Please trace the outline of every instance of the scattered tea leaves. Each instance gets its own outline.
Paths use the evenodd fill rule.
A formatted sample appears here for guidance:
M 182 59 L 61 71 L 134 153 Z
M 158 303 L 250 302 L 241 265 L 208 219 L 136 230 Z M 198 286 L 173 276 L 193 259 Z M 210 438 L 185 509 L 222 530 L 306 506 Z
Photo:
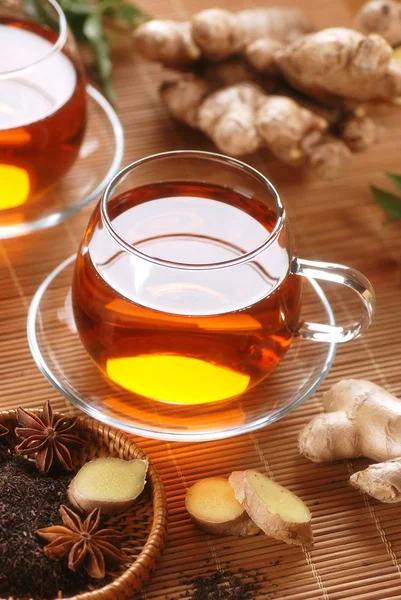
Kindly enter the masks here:
M 190 587 L 181 597 L 190 600 L 254 600 L 255 596 L 262 587 L 262 583 L 265 579 L 264 576 L 259 574 L 254 571 L 248 574 L 245 570 L 235 573 L 229 570 L 222 570 L 213 572 L 207 575 L 199 576 L 183 580 L 183 584 Z M 265 596 L 267 600 L 269 596 Z

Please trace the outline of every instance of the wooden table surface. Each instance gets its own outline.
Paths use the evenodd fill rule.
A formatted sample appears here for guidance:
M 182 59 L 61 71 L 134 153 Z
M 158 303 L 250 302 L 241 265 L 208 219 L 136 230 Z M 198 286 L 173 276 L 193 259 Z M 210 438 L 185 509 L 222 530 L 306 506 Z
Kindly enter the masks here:
M 327 183 L 282 166 L 265 153 L 252 157 L 248 161 L 269 176 L 280 190 L 286 204 L 301 256 L 347 264 L 360 270 L 372 281 L 377 293 L 377 314 L 373 325 L 364 338 L 339 347 L 333 368 L 318 394 L 288 417 L 262 431 L 230 440 L 195 445 L 167 443 L 139 438 L 138 442 L 156 463 L 165 484 L 169 504 L 170 526 L 169 541 L 160 564 L 151 581 L 139 596 L 148 600 L 177 599 L 184 590 L 181 572 L 188 576 L 198 575 L 229 562 L 231 570 L 255 568 L 267 578 L 255 599 L 321 600 L 382 600 L 401 597 L 401 506 L 381 505 L 352 489 L 348 483 L 350 473 L 358 468 L 357 461 L 323 466 L 310 463 L 298 455 L 296 449 L 297 433 L 302 425 L 321 409 L 320 394 L 331 384 L 344 377 L 368 378 L 401 396 L 401 345 L 400 290 L 401 224 L 387 225 L 369 190 L 369 184 L 386 185 L 384 171 L 401 172 L 400 151 L 400 112 L 394 106 L 384 106 L 376 110 L 382 133 L 382 140 L 367 153 L 354 156 L 352 168 L 339 180 Z M 26 317 L 31 298 L 41 281 L 60 262 L 76 250 L 91 211 L 93 205 L 57 227 L 22 238 L 0 243 L 0 407 L 38 406 L 49 397 L 56 407 L 68 410 L 68 403 L 42 378 L 31 357 L 26 338 Z M 250 467 L 266 470 L 307 500 L 312 510 L 316 543 L 310 550 L 287 546 L 263 536 L 245 539 L 212 538 L 194 529 L 184 511 L 183 502 L 186 488 L 202 476 L 218 475 L 227 476 L 233 469 Z M 125 47 L 116 54 L 115 83 L 118 94 L 117 109 L 125 130 L 126 142 L 124 164 L 154 152 L 187 148 L 213 149 L 212 145 L 199 134 L 188 131 L 172 122 L 158 100 L 157 88 L 163 74 L 158 66 L 145 64 Z M 309 13 L 318 27 L 349 25 L 359 1 L 291 0 Z M 153 16 L 183 19 L 198 9 L 215 6 L 216 0 L 147 0 L 142 6 Z M 349 295 L 327 287 L 338 320 L 349 318 L 353 308 Z M 245 0 L 219 0 L 220 5 L 235 10 L 250 6 Z M 277 0 L 276 5 L 291 3 Z

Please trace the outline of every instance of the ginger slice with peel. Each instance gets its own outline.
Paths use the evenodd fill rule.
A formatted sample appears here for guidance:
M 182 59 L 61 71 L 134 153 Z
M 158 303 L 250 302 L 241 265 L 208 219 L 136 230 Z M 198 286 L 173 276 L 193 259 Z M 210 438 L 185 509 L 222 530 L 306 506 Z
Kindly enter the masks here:
M 311 526 L 311 514 L 304 502 L 289 490 L 273 481 L 265 475 L 255 470 L 244 471 L 231 473 L 229 480 L 237 499 L 244 507 L 251 519 L 263 530 L 266 535 L 290 544 L 301 545 L 309 545 L 314 541 Z
M 201 529 L 209 533 L 229 535 L 244 536 L 252 535 L 258 532 L 259 528 L 255 525 L 247 514 L 244 508 L 236 499 L 232 488 L 227 479 L 219 477 L 212 477 L 199 480 L 188 490 L 185 502 L 186 508 L 195 524 Z
M 105 457 L 92 460 L 84 465 L 70 483 L 68 490 L 68 499 L 75 507 L 85 512 L 89 512 L 99 507 L 104 514 L 115 514 L 123 512 L 131 506 L 144 489 L 148 465 L 147 461 L 136 459 L 127 461 L 112 457 Z

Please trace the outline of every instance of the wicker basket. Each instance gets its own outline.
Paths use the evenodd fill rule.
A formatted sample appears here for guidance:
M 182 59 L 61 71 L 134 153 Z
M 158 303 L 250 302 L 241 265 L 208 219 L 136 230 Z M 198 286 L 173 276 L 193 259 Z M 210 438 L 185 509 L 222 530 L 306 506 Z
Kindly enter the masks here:
M 107 526 L 120 528 L 133 537 L 123 548 L 131 562 L 129 567 L 124 566 L 113 581 L 101 588 L 79 594 L 68 599 L 71 600 L 122 600 L 133 596 L 149 578 L 162 552 L 167 534 L 167 506 L 162 483 L 154 466 L 149 462 L 148 481 L 145 491 L 131 510 L 119 515 L 110 516 Z M 124 433 L 90 418 L 80 417 L 77 421 L 76 428 L 82 438 L 89 443 L 82 449 L 73 455 L 74 466 L 78 468 L 90 460 L 102 456 L 114 456 L 124 459 L 147 458 L 145 453 Z M 12 432 L 17 425 L 16 410 L 0 412 L 0 423 L 4 424 L 11 432 L 7 437 L 10 441 L 15 442 Z M 40 410 L 36 409 L 31 411 L 40 414 Z M 55 416 L 61 415 L 55 412 Z

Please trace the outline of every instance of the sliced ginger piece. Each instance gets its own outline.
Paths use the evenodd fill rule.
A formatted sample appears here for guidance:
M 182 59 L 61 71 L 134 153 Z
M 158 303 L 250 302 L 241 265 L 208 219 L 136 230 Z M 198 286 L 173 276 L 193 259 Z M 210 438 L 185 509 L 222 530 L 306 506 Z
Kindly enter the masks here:
M 301 545 L 309 545 L 314 541 L 311 526 L 311 514 L 304 502 L 289 490 L 273 481 L 265 475 L 255 470 L 248 470 L 239 472 L 233 472 L 229 478 L 229 482 L 233 488 L 236 499 L 242 504 L 248 514 L 257 526 L 267 535 L 290 544 Z
M 259 530 L 247 514 L 244 508 L 236 499 L 232 488 L 227 479 L 219 477 L 212 477 L 199 480 L 188 490 L 185 502 L 186 508 L 195 524 L 201 529 L 209 533 L 240 536 L 246 536 L 256 534 Z
M 85 464 L 78 472 L 71 482 L 68 491 L 68 500 L 77 508 L 88 513 L 99 507 L 104 514 L 115 514 L 123 512 L 131 506 L 144 489 L 148 465 L 147 461 L 136 459 L 127 461 L 112 457 L 96 458 Z

